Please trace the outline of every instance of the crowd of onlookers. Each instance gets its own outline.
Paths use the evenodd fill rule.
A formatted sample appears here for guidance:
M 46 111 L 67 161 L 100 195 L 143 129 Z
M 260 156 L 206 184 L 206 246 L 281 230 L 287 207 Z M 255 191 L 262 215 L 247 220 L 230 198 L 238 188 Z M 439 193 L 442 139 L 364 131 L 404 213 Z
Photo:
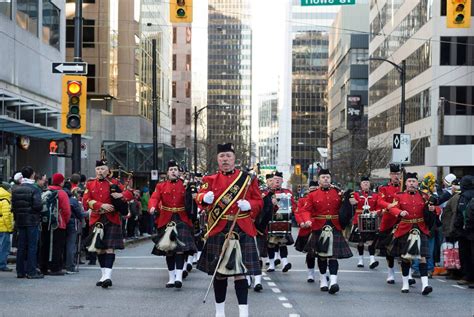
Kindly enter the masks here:
M 91 212 L 82 205 L 82 199 L 86 186 L 87 179 L 84 175 L 74 174 L 67 178 L 62 173 L 55 173 L 49 178 L 44 174 L 38 173 L 29 166 L 25 166 L 11 178 L 10 182 L 0 182 L 0 272 L 13 272 L 12 268 L 7 265 L 8 259 L 16 254 L 16 273 L 18 278 L 27 278 L 32 279 L 43 278 L 45 274 L 54 276 L 78 273 L 78 264 L 84 264 L 86 259 L 90 265 L 96 265 L 96 255 L 86 251 L 83 241 L 89 233 L 88 218 Z M 137 190 L 127 186 L 126 190 L 130 190 L 134 195 L 134 199 L 129 202 L 129 214 L 122 218 L 124 238 L 129 239 L 134 239 L 141 235 L 150 236 L 154 231 L 153 218 L 147 211 L 148 202 L 150 195 L 147 187 Z

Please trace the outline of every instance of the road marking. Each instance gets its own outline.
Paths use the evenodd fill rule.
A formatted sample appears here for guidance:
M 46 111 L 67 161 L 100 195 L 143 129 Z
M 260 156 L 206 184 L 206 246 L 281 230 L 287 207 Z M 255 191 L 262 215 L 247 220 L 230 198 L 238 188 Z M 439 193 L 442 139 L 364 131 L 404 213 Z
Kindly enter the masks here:
M 267 282 L 268 286 L 272 287 L 276 287 L 276 284 L 273 282 Z
M 366 270 L 338 270 L 338 273 L 355 273 L 372 274 L 376 274 L 374 273 L 381 274 L 387 274 L 387 273 L 383 271 L 379 271 L 371 270 L 370 271 Z M 292 272 L 308 272 L 308 270 L 306 269 L 291 269 Z M 402 272 L 395 272 L 396 274 L 400 274 Z
M 267 281 L 271 280 L 271 278 L 266 276 L 264 276 L 263 279 Z
M 445 280 L 439 279 L 435 279 L 438 280 L 440 282 L 444 283 L 448 282 Z
M 281 293 L 281 290 L 277 288 L 271 288 L 274 293 Z
M 146 267 L 113 267 L 114 270 L 169 270 L 166 268 L 156 267 L 152 268 Z M 99 270 L 102 268 L 98 267 L 89 267 L 83 266 L 85 267 L 80 266 L 79 269 L 82 270 L 82 269 L 87 270 Z
M 289 314 L 289 317 L 300 317 L 300 315 L 298 314 Z
M 468 288 L 466 287 L 465 287 L 458 285 L 452 285 L 450 286 L 465 290 L 466 289 Z
M 282 303 L 282 305 L 286 308 L 290 309 L 293 308 L 293 305 L 289 303 Z
M 289 299 L 285 298 L 287 297 L 281 296 L 277 298 L 281 301 L 286 301 Z
M 144 259 L 151 258 L 149 259 L 155 258 L 156 260 L 156 256 L 118 256 L 115 258 L 120 259 Z

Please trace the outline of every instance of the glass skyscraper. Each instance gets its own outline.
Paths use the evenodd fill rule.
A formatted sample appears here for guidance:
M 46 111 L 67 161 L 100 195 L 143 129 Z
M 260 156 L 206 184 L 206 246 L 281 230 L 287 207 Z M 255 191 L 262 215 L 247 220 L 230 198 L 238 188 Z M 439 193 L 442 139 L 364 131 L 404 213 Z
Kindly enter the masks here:
M 207 106 L 207 152 L 208 172 L 215 169 L 216 144 L 232 142 L 235 147 L 237 158 L 242 166 L 249 166 L 250 162 L 251 142 L 251 109 L 252 77 L 251 73 L 252 63 L 252 38 L 250 8 L 250 0 L 209 0 L 208 17 L 208 85 Z

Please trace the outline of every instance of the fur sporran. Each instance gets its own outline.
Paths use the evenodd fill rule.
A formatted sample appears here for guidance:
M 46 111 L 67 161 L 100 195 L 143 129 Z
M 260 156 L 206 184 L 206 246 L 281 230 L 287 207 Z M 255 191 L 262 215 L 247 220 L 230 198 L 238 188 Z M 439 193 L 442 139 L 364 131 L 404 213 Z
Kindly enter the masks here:
M 333 240 L 334 240 L 333 236 L 332 227 L 328 225 L 327 225 L 322 228 L 322 230 L 317 245 L 316 252 L 318 256 L 325 257 L 332 257 L 333 255 Z
M 183 244 L 178 238 L 178 234 L 175 221 L 171 221 L 167 226 L 164 234 L 155 246 L 155 248 L 164 252 L 169 252 L 175 250 L 178 245 L 183 246 L 184 246 L 184 242 Z
M 92 232 L 87 239 L 86 243 L 87 251 L 90 252 L 97 252 L 97 250 L 101 250 L 106 249 L 105 245 L 103 241 L 104 235 L 104 224 L 100 222 L 96 222 L 94 226 L 94 228 Z
M 241 275 L 246 273 L 247 269 L 243 262 L 241 249 L 237 234 L 233 234 L 229 241 L 229 242 L 225 251 L 224 256 L 218 268 L 217 272 L 220 274 L 229 276 L 236 275 Z
M 408 260 L 420 259 L 421 257 L 420 251 L 421 249 L 421 240 L 420 231 L 417 229 L 411 229 L 407 241 L 407 247 L 405 253 L 401 255 L 402 258 Z

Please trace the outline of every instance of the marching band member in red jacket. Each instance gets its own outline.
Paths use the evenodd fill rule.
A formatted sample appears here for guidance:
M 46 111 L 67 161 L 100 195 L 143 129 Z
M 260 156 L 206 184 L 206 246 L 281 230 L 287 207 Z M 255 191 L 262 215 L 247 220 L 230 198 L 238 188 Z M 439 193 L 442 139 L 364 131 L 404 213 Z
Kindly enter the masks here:
M 359 256 L 358 267 L 364 267 L 363 252 L 364 254 L 364 243 L 367 241 L 373 241 L 375 237 L 375 234 L 369 233 L 361 233 L 359 229 L 359 215 L 365 212 L 369 212 L 377 215 L 378 194 L 371 191 L 371 186 L 369 177 L 362 177 L 360 183 L 360 190 L 355 192 L 350 200 L 351 204 L 356 206 L 356 211 L 353 218 L 353 226 L 350 241 L 359 243 L 357 247 Z M 372 243 L 368 248 L 370 258 L 369 263 L 370 270 L 376 268 L 379 264 L 379 262 L 375 260 L 375 248 Z
M 430 256 L 428 242 L 429 234 L 429 230 L 424 221 L 424 211 L 427 204 L 430 212 L 435 212 L 437 208 L 433 205 L 428 205 L 429 196 L 418 190 L 418 184 L 417 173 L 406 173 L 406 191 L 396 194 L 395 198 L 398 202 L 397 205 L 389 209 L 390 214 L 401 219 L 399 224 L 394 233 L 394 238 L 390 247 L 392 256 L 397 257 L 401 257 L 402 277 L 403 283 L 401 293 L 409 293 L 409 272 L 411 265 L 411 259 L 416 258 L 420 260 L 419 267 L 422 285 L 422 294 L 427 295 L 432 292 L 432 287 L 428 285 L 427 267 L 426 258 Z
M 96 161 L 96 178 L 89 180 L 86 184 L 86 188 L 83 198 L 83 206 L 91 210 L 89 222 L 91 230 L 94 228 L 95 224 L 99 222 L 103 224 L 104 235 L 103 237 L 104 249 L 97 250 L 97 255 L 102 273 L 102 277 L 95 285 L 104 288 L 112 287 L 112 269 L 115 259 L 115 249 L 123 249 L 124 245 L 121 224 L 121 217 L 119 212 L 113 205 L 113 199 L 125 201 L 130 201 L 133 197 L 130 191 L 125 191 L 123 186 L 117 179 L 110 177 L 111 173 L 105 160 Z M 113 186 L 118 187 L 123 193 L 110 191 Z
M 214 273 L 225 238 L 235 218 L 236 213 L 240 209 L 233 232 L 238 234 L 241 249 L 242 261 L 246 268 L 246 273 L 234 275 L 236 293 L 239 306 L 239 316 L 244 317 L 248 316 L 248 306 L 247 302 L 248 292 L 248 286 L 245 275 L 261 275 L 258 253 L 255 238 L 257 231 L 254 224 L 254 220 L 263 206 L 263 202 L 257 179 L 253 179 L 246 173 L 235 168 L 235 152 L 232 144 L 218 144 L 217 158 L 219 170 L 216 174 L 205 176 L 196 200 L 200 208 L 207 211 L 208 217 L 208 230 L 205 236 L 207 240 L 197 266 L 198 269 L 211 275 Z M 216 316 L 224 316 L 227 282 L 228 275 L 217 273 L 214 283 L 214 288 L 216 311 Z
M 185 194 L 186 190 L 182 179 L 179 178 L 179 167 L 175 161 L 169 161 L 168 166 L 167 175 L 168 179 L 164 182 L 158 183 L 148 203 L 148 209 L 151 214 L 158 212 L 159 216 L 156 219 L 156 225 L 158 232 L 158 236 L 163 236 L 168 225 L 173 222 L 176 226 L 177 234 L 177 238 L 180 242 L 173 251 L 167 251 L 157 250 L 156 255 L 162 255 L 166 257 L 166 262 L 168 267 L 169 279 L 166 288 L 182 288 L 183 271 L 185 259 L 185 253 L 194 253 L 196 249 L 192 229 L 192 223 L 185 209 Z
M 306 226 L 312 228 L 312 234 L 305 251 L 315 254 L 318 258 L 318 265 L 320 273 L 320 287 L 321 291 L 329 291 L 330 295 L 339 292 L 339 286 L 337 283 L 338 259 L 348 258 L 352 257 L 352 253 L 347 242 L 343 236 L 342 229 L 339 219 L 339 210 L 342 204 L 341 191 L 331 185 L 331 175 L 329 170 L 325 169 L 321 169 L 318 174 L 319 180 L 319 188 L 309 194 L 301 215 L 302 219 Z M 328 289 L 326 274 L 328 265 L 330 274 L 330 284 Z

